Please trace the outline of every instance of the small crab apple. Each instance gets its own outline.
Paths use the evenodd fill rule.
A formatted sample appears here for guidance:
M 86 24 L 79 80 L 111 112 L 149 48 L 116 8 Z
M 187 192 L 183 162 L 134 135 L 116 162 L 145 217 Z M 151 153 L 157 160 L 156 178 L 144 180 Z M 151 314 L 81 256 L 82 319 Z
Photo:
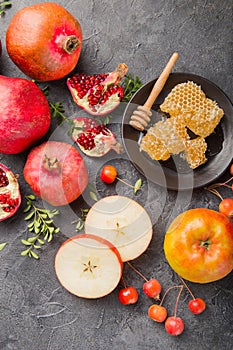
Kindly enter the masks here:
M 152 278 L 149 280 L 139 271 L 129 262 L 126 263 L 139 275 L 139 276 L 145 280 L 145 282 L 143 285 L 143 290 L 145 294 L 149 297 L 156 299 L 159 299 L 159 295 L 162 289 L 160 282 L 156 279 Z
M 151 279 L 145 282 L 143 286 L 143 290 L 145 294 L 149 297 L 157 299 L 159 298 L 159 295 L 162 289 L 160 282 L 156 279 L 152 278 Z
M 183 320 L 179 317 L 173 316 L 169 317 L 168 317 L 165 322 L 165 328 L 168 334 L 172 335 L 173 336 L 177 336 L 183 333 L 184 329 L 184 324 Z
M 138 300 L 138 293 L 136 289 L 132 286 L 126 287 L 126 286 L 120 290 L 118 294 L 118 297 L 120 301 L 123 305 L 135 304 Z
M 195 298 L 197 299 L 193 299 L 189 301 L 188 306 L 189 310 L 194 314 L 198 314 L 202 313 L 205 309 L 206 308 L 206 304 L 203 299 L 199 298 Z
M 160 323 L 164 322 L 167 317 L 167 311 L 165 307 L 161 305 L 154 304 L 150 306 L 148 310 L 148 316 L 153 320 Z
M 219 212 L 229 217 L 233 217 L 233 198 L 225 198 L 220 202 L 219 207 Z
M 105 165 L 102 169 L 100 175 L 100 179 L 105 183 L 110 184 L 114 182 L 117 177 L 117 170 L 114 166 L 110 165 Z
M 189 301 L 188 306 L 189 310 L 194 314 L 199 314 L 203 312 L 206 308 L 206 304 L 204 300 L 200 298 L 195 298 L 195 297 L 191 290 L 187 284 L 181 276 L 179 276 L 183 284 L 186 288 L 190 294 L 192 298 L 193 299 Z

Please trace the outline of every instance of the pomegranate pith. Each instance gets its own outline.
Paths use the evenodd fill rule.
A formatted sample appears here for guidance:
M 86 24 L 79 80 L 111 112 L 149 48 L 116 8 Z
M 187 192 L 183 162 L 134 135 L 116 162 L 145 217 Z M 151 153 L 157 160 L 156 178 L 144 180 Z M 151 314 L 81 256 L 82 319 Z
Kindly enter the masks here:
M 85 110 L 92 115 L 96 115 L 100 116 L 109 113 L 118 106 L 121 100 L 124 95 L 124 91 L 123 87 L 119 85 L 120 81 L 124 77 L 128 70 L 127 65 L 123 63 L 119 64 L 115 71 L 108 73 L 89 75 L 81 73 L 80 74 L 76 74 L 72 77 L 68 78 L 67 83 L 69 89 L 71 93 L 75 103 L 81 108 Z
M 40 81 L 47 81 L 60 79 L 68 75 L 75 67 L 78 62 L 80 56 L 82 45 L 82 32 L 81 27 L 77 19 L 72 16 L 65 8 L 53 2 L 41 2 L 43 3 L 28 6 L 20 10 L 13 16 L 6 33 L 6 47 L 9 55 L 12 60 L 25 74 L 34 79 Z
M 12 172 L 6 167 L 2 164 L 0 164 L 0 221 L 2 221 L 10 217 L 15 214 L 19 207 L 21 203 L 21 198 L 19 186 L 18 182 L 16 178 Z
M 115 151 L 119 154 L 122 153 L 123 149 L 120 143 L 118 143 L 114 134 L 111 130 L 104 125 L 99 123 L 95 120 L 91 118 L 81 117 L 73 119 L 74 127 L 72 135 L 72 138 L 81 150 L 84 153 L 89 156 L 95 157 L 99 157 L 103 156 L 108 153 L 111 149 Z

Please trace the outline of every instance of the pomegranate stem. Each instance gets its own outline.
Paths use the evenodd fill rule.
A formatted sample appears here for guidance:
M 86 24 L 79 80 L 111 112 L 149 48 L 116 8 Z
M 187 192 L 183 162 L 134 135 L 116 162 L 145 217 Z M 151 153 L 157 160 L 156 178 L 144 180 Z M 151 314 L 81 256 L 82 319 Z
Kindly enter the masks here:
M 66 37 L 62 44 L 62 47 L 63 49 L 66 53 L 71 54 L 75 51 L 80 44 L 80 42 L 78 38 L 74 35 L 69 35 L 71 36 Z
M 131 270 L 133 270 L 141 277 L 147 282 L 148 282 L 148 278 L 147 280 L 146 277 L 140 272 L 129 262 L 126 263 L 133 269 Z

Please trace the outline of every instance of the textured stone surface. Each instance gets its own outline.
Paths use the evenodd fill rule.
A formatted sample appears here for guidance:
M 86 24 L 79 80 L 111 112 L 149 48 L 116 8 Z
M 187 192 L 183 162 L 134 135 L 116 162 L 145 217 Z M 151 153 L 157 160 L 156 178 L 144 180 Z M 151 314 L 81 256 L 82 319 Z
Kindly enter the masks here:
M 28 235 L 23 213 L 25 199 L 16 216 L 0 224 L 0 242 L 8 242 L 7 246 L 0 254 L 0 350 L 7 350 L 78 350 L 116 349 L 125 350 L 165 349 L 184 350 L 232 349 L 233 340 L 232 313 L 233 301 L 233 292 L 232 273 L 222 280 L 206 285 L 190 284 L 194 294 L 206 300 L 207 308 L 203 314 L 198 316 L 191 315 L 187 309 L 188 294 L 183 292 L 179 305 L 179 315 L 185 320 L 185 332 L 178 338 L 171 337 L 165 333 L 163 325 L 154 323 L 147 318 L 147 309 L 152 303 L 141 291 L 142 281 L 126 264 L 124 272 L 126 282 L 135 286 L 139 291 L 139 300 L 136 305 L 127 307 L 120 305 L 117 298 L 117 292 L 121 285 L 113 293 L 99 300 L 87 300 L 76 298 L 61 287 L 56 278 L 54 270 L 54 257 L 60 244 L 68 237 L 74 235 L 74 227 L 71 223 L 80 213 L 80 209 L 83 205 L 83 200 L 79 199 L 69 208 L 65 208 L 56 222 L 63 231 L 48 245 L 41 252 L 39 261 L 21 257 L 20 253 L 23 247 L 20 241 Z M 144 0 L 99 0 L 56 1 L 64 6 L 78 18 L 82 26 L 84 38 L 83 50 L 76 71 L 85 71 L 90 73 L 110 71 L 120 62 L 126 62 L 132 75 L 138 74 L 144 83 L 156 77 L 173 51 L 177 51 L 181 55 L 173 71 L 188 72 L 198 74 L 214 82 L 232 99 L 232 2 L 228 0 L 199 0 L 195 1 L 173 0 L 162 1 Z M 110 155 L 100 160 L 86 159 L 91 181 L 97 186 L 99 197 L 116 193 L 126 195 L 135 199 L 147 209 L 154 225 L 154 237 L 149 249 L 133 264 L 148 277 L 153 276 L 159 279 L 165 289 L 180 282 L 165 260 L 163 252 L 163 237 L 168 224 L 176 214 L 189 208 L 197 207 L 218 208 L 219 199 L 203 189 L 179 193 L 162 189 L 143 178 L 142 191 L 135 197 L 130 189 L 118 182 L 115 186 L 105 186 L 98 179 L 98 173 L 104 162 L 111 161 L 118 167 L 120 176 L 133 184 L 140 175 L 124 154 L 121 158 Z M 13 1 L 13 5 L 0 20 L 3 53 L 0 63 L 0 73 L 9 76 L 24 77 L 7 56 L 4 39 L 6 29 L 14 13 L 21 8 L 39 2 L 35 0 Z M 76 109 L 66 88 L 65 79 L 57 82 L 50 83 L 50 100 L 63 102 L 67 115 L 73 115 Z M 23 196 L 31 192 L 23 180 L 23 168 L 27 152 L 17 155 L 0 155 L 0 160 L 18 174 Z M 176 293 L 171 292 L 166 302 L 169 313 L 173 312 Z M 66 131 L 61 128 L 57 129 L 55 120 L 50 131 L 56 130 L 55 137 L 67 138 Z M 120 120 L 112 126 L 120 138 Z M 230 190 L 222 190 L 223 196 L 231 196 Z M 227 170 L 220 180 L 228 179 Z

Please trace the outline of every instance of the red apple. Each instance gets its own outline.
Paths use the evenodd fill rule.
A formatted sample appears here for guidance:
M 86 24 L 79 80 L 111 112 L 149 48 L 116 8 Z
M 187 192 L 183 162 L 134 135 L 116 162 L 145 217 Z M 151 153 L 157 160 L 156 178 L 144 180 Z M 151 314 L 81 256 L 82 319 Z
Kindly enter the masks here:
M 116 287 L 121 279 L 123 267 L 122 261 L 119 253 L 113 245 L 107 241 L 97 236 L 84 234 L 80 234 L 71 238 L 64 242 L 58 251 L 55 258 L 55 271 L 60 282 L 69 292 L 77 296 L 85 298 L 100 298 L 112 292 Z
M 204 208 L 195 208 L 187 211 L 179 215 L 175 219 L 171 224 L 166 233 L 164 243 L 164 249 L 166 258 L 173 270 L 183 278 L 193 282 L 202 283 L 209 283 L 221 279 L 230 273 L 233 269 L 233 224 L 226 216 L 216 211 Z

